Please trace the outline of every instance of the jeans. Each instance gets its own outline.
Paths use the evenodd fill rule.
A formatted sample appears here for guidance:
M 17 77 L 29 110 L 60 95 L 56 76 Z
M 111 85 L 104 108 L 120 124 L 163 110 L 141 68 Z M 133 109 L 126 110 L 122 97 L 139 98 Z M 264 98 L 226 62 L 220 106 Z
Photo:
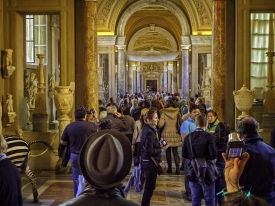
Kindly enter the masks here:
M 222 167 L 218 166 L 221 176 L 215 183 L 215 194 L 219 193 L 222 189 L 226 188 L 226 184 L 223 169 L 224 171 L 224 166 Z M 217 195 L 216 196 L 216 203 L 219 203 L 219 205 L 223 205 L 221 204 L 224 203 L 225 199 L 224 201 L 224 196 L 221 194 Z
M 150 206 L 150 201 L 153 194 L 154 188 L 155 190 L 157 176 L 157 172 L 155 163 L 151 160 L 144 162 L 143 160 L 142 165 L 142 166 L 146 176 L 145 179 L 145 184 L 144 193 L 143 193 L 141 205 L 144 206 Z
M 186 196 L 187 196 L 191 195 L 191 189 L 190 189 L 188 177 L 189 165 L 190 160 L 188 159 L 184 159 L 184 177 L 185 185 L 185 189 L 186 193 L 185 191 Z
M 78 178 L 79 175 L 82 175 L 79 164 L 79 156 L 80 155 L 71 153 L 70 156 L 70 161 L 72 169 L 72 176 L 74 187 L 74 195 L 76 198 L 76 193 L 77 195 L 79 181 Z
M 189 185 L 191 189 L 192 195 L 192 206 L 201 206 L 201 200 L 204 195 L 204 197 L 206 206 L 215 206 L 215 182 L 214 182 L 209 186 L 204 185 L 203 183 L 199 183 L 189 182 Z

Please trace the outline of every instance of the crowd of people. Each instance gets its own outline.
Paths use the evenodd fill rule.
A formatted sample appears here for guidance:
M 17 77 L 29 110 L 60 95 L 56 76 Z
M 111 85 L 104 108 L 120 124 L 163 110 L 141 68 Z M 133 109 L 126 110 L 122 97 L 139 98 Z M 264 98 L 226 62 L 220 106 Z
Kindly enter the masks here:
M 242 158 L 228 158 L 226 154 L 230 133 L 229 125 L 224 121 L 220 121 L 216 112 L 210 108 L 206 108 L 203 98 L 197 96 L 188 100 L 181 99 L 179 93 L 171 94 L 153 93 L 127 95 L 121 95 L 117 104 L 111 97 L 105 108 L 99 99 L 99 109 L 87 110 L 82 106 L 78 106 L 75 111 L 75 121 L 66 127 L 61 138 L 61 144 L 67 145 L 70 150 L 70 159 L 72 167 L 72 177 L 74 185 L 74 194 L 75 198 L 61 205 L 138 205 L 128 200 L 125 200 L 121 185 L 122 181 L 130 171 L 133 159 L 137 160 L 141 167 L 139 184 L 144 184 L 141 205 L 149 206 L 156 185 L 157 175 L 156 163 L 162 162 L 161 153 L 166 151 L 167 173 L 173 173 L 179 176 L 181 169 L 184 173 L 185 191 L 186 199 L 192 202 L 192 206 L 201 206 L 201 199 L 204 198 L 206 206 L 231 205 L 263 206 L 268 205 L 275 206 L 275 149 L 264 142 L 258 132 L 258 124 L 254 118 L 248 116 L 238 121 L 236 131 L 239 138 L 245 145 Z M 215 164 L 220 174 L 218 179 L 214 179 L 206 175 L 201 178 L 190 174 L 190 160 L 195 158 L 202 158 Z M 87 186 L 79 191 L 79 177 L 84 177 Z M 4 149 L 0 149 L 0 166 L 4 158 Z M 182 155 L 177 151 L 182 146 Z M 175 168 L 174 172 L 172 165 L 174 161 Z M 207 163 L 206 168 L 211 166 Z

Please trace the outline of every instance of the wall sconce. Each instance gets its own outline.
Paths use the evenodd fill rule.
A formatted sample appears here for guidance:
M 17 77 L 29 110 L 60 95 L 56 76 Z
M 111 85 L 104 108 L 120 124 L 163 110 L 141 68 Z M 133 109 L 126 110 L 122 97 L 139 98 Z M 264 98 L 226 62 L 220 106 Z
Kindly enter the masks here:
M 13 50 L 11 49 L 5 49 L 5 63 L 3 69 L 2 67 L 3 78 L 7 78 L 11 76 L 13 73 L 15 69 L 14 65 L 13 67 L 12 65 L 13 61 L 12 60 L 12 56 Z

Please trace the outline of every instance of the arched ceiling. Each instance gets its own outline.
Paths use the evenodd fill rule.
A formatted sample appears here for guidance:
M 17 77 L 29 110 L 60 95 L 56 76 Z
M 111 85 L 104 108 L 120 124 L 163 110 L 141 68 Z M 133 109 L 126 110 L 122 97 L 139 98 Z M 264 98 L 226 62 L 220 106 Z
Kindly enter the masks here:
M 199 35 L 204 33 L 211 34 L 212 20 L 212 6 L 211 8 L 212 0 L 133 0 L 98 0 L 98 32 L 110 32 L 108 34 L 112 34 L 125 37 L 126 49 L 134 36 L 135 41 L 130 48 L 134 51 L 146 51 L 154 49 L 156 51 L 172 51 L 174 42 L 176 42 L 178 48 L 181 48 L 182 40 L 181 36 L 192 35 Z M 155 31 L 139 32 L 143 29 L 152 25 L 161 29 Z

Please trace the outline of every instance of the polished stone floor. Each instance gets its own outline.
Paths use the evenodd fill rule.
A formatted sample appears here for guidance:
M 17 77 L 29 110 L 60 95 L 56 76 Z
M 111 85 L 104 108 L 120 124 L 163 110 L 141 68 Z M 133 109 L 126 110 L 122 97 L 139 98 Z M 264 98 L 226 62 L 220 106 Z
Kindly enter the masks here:
M 37 185 L 39 196 L 39 203 L 32 203 L 33 195 L 32 197 L 31 186 L 27 178 L 22 173 L 22 191 L 24 202 L 24 206 L 32 206 L 36 205 L 43 206 L 54 206 L 73 198 L 73 184 L 71 178 L 71 174 L 56 174 L 52 171 L 36 171 L 34 172 L 37 177 Z M 191 202 L 186 199 L 184 186 L 184 176 L 182 171 L 180 175 L 169 174 L 158 176 L 157 181 L 156 188 L 154 192 L 153 196 L 151 200 L 151 205 L 184 206 L 191 206 Z M 143 192 L 135 192 L 134 185 L 131 190 L 127 193 L 125 193 L 126 198 L 136 203 L 140 204 Z M 126 184 L 129 178 L 130 174 L 124 179 L 123 185 L 127 185 Z M 174 167 L 172 171 L 175 171 Z M 201 203 L 204 203 L 203 199 Z

